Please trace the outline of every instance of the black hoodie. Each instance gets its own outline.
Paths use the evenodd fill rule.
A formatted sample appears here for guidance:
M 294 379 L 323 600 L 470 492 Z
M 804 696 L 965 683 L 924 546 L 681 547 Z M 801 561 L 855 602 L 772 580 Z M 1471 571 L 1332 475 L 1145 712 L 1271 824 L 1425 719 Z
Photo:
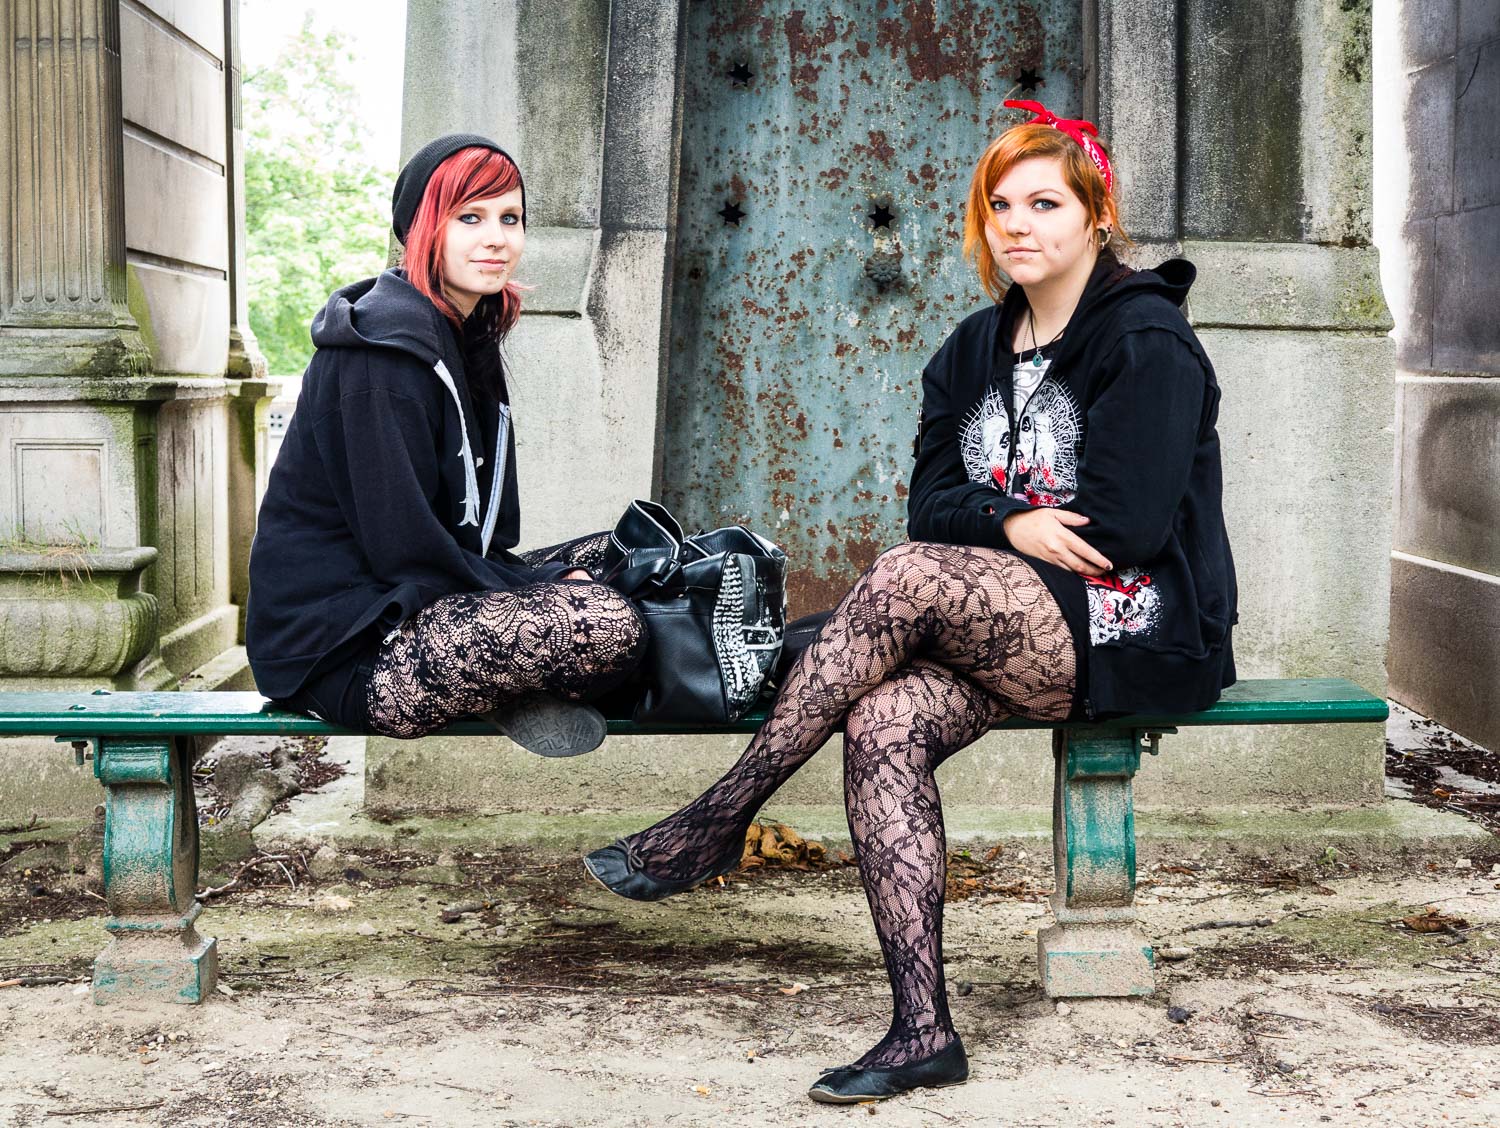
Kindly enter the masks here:
M 1035 562 L 1064 609 L 1086 607 L 1087 624 L 1069 622 L 1085 639 L 1084 715 L 1187 712 L 1206 708 L 1235 677 L 1230 632 L 1236 617 L 1237 585 L 1221 508 L 1222 478 L 1216 422 L 1220 393 L 1211 364 L 1179 308 L 1196 274 L 1192 265 L 1178 258 L 1152 271 L 1131 272 L 1105 261 L 1096 270 L 1053 355 L 1047 374 L 1018 421 L 1013 417 L 1012 328 L 1027 308 L 1023 289 L 1012 285 L 1001 304 L 980 310 L 962 321 L 924 370 L 924 397 L 909 504 L 909 532 L 912 539 L 1010 549 L 1002 521 L 1014 511 L 1050 504 L 1086 515 L 1090 523 L 1072 530 L 1111 561 L 1114 570 L 1097 581 Z
M 245 645 L 258 689 L 271 699 L 289 698 L 312 674 L 350 656 L 440 597 L 465 592 L 513 589 L 561 575 L 564 564 L 534 569 L 507 551 L 519 541 L 519 515 L 514 442 L 496 345 L 464 341 L 432 303 L 412 286 L 399 269 L 337 290 L 311 324 L 315 352 L 264 496 L 251 553 Z M 492 372 L 498 396 L 467 375 L 482 366 Z

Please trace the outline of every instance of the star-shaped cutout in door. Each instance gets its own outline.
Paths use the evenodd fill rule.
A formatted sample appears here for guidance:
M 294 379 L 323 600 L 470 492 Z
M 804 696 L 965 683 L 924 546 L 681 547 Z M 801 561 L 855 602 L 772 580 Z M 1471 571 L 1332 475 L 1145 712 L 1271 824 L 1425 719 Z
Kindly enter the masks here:
M 732 201 L 726 203 L 717 213 L 727 225 L 739 226 L 741 220 L 747 215 L 741 208 L 738 201 Z

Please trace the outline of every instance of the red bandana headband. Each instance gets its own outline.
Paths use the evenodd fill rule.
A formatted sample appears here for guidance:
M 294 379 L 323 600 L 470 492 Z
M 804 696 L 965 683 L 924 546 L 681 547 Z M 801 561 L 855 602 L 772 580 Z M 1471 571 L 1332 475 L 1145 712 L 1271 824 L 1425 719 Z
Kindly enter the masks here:
M 1002 104 L 1007 108 L 1020 109 L 1037 115 L 1028 124 L 1040 123 L 1051 126 L 1068 135 L 1080 145 L 1103 176 L 1107 192 L 1112 191 L 1112 172 L 1109 161 L 1102 148 L 1090 139 L 1090 135 L 1097 136 L 1098 130 L 1094 124 L 1085 120 L 1060 119 L 1038 101 L 1007 100 Z

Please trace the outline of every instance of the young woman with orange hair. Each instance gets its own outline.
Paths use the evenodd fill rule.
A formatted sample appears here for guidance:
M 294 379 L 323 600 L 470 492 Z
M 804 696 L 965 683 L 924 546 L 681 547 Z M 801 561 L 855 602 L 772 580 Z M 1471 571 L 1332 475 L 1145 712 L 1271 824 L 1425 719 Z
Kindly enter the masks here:
M 1230 639 L 1237 590 L 1222 514 L 1217 418 L 1219 392 L 1211 365 L 1180 309 L 1195 271 L 1179 259 L 1148 272 L 1125 268 L 1115 253 L 1122 240 L 1109 160 L 1090 123 L 1060 120 L 1036 103 L 1009 103 L 1037 115 L 995 139 L 978 162 L 969 193 L 964 245 L 992 302 L 960 323 L 927 366 L 909 505 L 910 542 L 885 552 L 859 579 L 788 676 L 770 715 L 731 771 L 682 811 L 586 859 L 592 874 L 620 895 L 651 901 L 736 867 L 748 823 L 765 800 L 843 724 L 845 731 L 845 795 L 850 831 L 893 991 L 893 1016 L 887 1034 L 854 1064 L 824 1073 L 808 1094 L 820 1102 L 854 1102 L 967 1079 L 967 1059 L 949 1013 L 942 962 L 945 837 L 934 768 L 1008 715 L 1058 722 L 1120 713 L 1189 711 L 1207 707 L 1234 678 Z
M 645 652 L 644 624 L 628 600 L 592 579 L 588 569 L 601 563 L 606 533 L 517 557 L 519 512 L 513 428 L 500 345 L 519 317 L 521 292 L 513 277 L 525 245 L 526 190 L 510 155 L 486 138 L 454 133 L 430 142 L 403 167 L 393 194 L 393 231 L 405 247 L 404 266 L 337 290 L 311 324 L 315 353 L 263 500 L 251 556 L 246 643 L 258 689 L 267 696 L 349 728 L 399 737 L 421 736 L 462 715 L 481 712 L 521 744 L 543 755 L 572 755 L 595 748 L 606 734 L 601 715 L 578 702 L 622 683 Z

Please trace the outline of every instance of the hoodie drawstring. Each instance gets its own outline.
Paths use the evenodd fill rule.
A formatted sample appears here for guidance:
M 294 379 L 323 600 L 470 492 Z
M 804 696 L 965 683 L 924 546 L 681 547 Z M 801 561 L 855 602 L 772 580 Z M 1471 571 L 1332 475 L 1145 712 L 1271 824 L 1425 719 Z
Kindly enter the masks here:
M 459 453 L 464 463 L 465 479 L 464 516 L 459 525 L 479 525 L 480 503 L 478 481 L 461 400 L 454 379 L 441 359 L 434 364 L 434 370 L 453 397 L 458 412 L 462 441 Z
M 499 407 L 499 415 L 492 486 L 481 537 L 481 555 L 487 556 L 496 525 L 508 462 L 508 445 L 511 413 L 508 405 L 502 403 Z

